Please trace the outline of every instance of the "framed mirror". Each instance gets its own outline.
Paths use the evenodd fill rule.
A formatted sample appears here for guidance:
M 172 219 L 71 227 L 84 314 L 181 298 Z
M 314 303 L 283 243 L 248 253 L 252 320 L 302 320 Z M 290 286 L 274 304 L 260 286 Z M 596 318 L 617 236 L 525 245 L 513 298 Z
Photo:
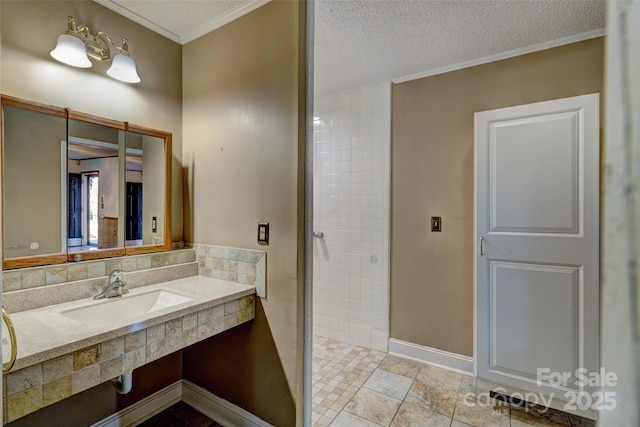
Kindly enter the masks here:
M 8 269 L 169 250 L 171 246 L 171 149 L 172 137 L 170 133 L 2 95 L 2 129 L 3 222 L 3 269 Z

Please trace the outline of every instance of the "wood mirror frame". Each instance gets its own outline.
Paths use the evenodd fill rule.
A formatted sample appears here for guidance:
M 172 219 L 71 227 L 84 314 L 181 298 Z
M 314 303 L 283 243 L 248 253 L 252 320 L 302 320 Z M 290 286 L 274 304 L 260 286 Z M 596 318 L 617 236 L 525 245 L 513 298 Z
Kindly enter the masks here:
M 166 251 L 171 250 L 171 197 L 172 137 L 171 133 L 108 119 L 62 108 L 21 99 L 1 94 L 0 98 L 1 104 L 0 129 L 3 180 L 2 181 L 2 233 L 3 238 L 2 261 L 2 269 L 6 270 L 29 267 L 59 264 L 67 262 L 82 261 L 128 255 Z M 74 120 L 108 127 L 127 132 L 131 132 L 150 136 L 164 140 L 164 168 L 165 172 L 164 199 L 164 212 L 163 243 L 137 246 L 125 246 L 113 248 L 87 251 L 68 252 L 68 247 L 64 246 L 64 252 L 29 256 L 22 256 L 5 259 L 5 205 L 4 201 L 5 189 L 4 169 L 5 155 L 5 122 L 4 107 L 8 107 L 60 117 L 66 120 Z M 119 187 L 119 199 L 123 204 L 125 195 L 125 189 Z M 70 136 L 66 135 L 67 141 Z

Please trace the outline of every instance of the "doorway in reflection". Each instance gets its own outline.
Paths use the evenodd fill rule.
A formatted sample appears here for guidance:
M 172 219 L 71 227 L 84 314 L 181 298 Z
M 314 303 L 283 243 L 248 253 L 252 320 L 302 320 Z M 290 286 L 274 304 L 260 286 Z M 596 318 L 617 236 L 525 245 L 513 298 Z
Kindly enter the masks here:
M 95 250 L 100 247 L 100 222 L 103 218 L 103 206 L 104 202 L 100 200 L 99 191 L 100 180 L 98 172 L 90 172 L 88 173 L 69 173 L 68 202 L 69 202 L 68 243 L 68 251 L 73 252 Z
M 69 206 L 68 211 L 68 248 L 75 248 L 82 245 L 82 176 L 78 173 L 68 173 L 68 202 Z
M 74 134 L 69 135 L 67 144 L 68 202 L 68 252 L 88 251 L 118 247 L 118 231 L 120 170 L 119 141 L 124 136 L 118 131 L 92 124 L 88 124 L 76 121 L 70 121 L 70 129 Z
M 86 245 L 92 247 L 99 247 L 99 229 L 98 218 L 105 218 L 101 213 L 104 206 L 101 209 L 99 205 L 99 174 L 85 174 L 87 185 L 86 184 L 87 191 L 86 204 L 87 220 L 86 222 L 87 230 L 85 234 L 87 237 Z

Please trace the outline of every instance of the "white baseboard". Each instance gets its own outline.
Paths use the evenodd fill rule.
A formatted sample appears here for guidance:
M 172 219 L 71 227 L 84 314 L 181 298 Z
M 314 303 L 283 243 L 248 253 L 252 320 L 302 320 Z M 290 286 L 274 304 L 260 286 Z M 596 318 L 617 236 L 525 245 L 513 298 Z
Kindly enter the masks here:
M 182 380 L 182 400 L 186 403 L 223 426 L 246 427 L 272 427 L 272 426 L 251 413 L 228 401 L 219 397 L 208 391 L 186 380 Z
M 473 375 L 473 358 L 441 350 L 415 344 L 391 338 L 389 341 L 389 354 L 410 359 L 470 375 Z
M 253 414 L 233 404 L 186 380 L 180 380 L 136 403 L 92 425 L 91 427 L 118 427 L 125 426 L 132 427 L 138 425 L 176 403 L 182 401 L 189 405 L 218 423 L 230 427 L 274 427 Z
M 182 381 L 178 381 L 122 410 L 92 425 L 91 427 L 110 427 L 135 426 L 143 422 L 167 408 L 180 401 L 182 396 Z

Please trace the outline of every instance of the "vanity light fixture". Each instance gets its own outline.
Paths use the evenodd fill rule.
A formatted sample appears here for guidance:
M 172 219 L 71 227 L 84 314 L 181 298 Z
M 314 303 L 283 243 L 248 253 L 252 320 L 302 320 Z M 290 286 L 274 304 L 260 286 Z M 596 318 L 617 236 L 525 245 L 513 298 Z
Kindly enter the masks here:
M 84 24 L 76 25 L 73 17 L 69 16 L 67 32 L 59 36 L 56 48 L 49 53 L 54 59 L 71 66 L 83 68 L 90 68 L 92 64 L 89 58 L 99 61 L 111 59 L 109 44 L 119 51 L 112 59 L 111 67 L 107 70 L 107 74 L 114 79 L 129 83 L 137 83 L 141 81 L 136 69 L 135 61 L 129 56 L 127 39 L 123 38 L 121 46 L 117 46 L 106 32 L 100 31 L 96 35 L 92 35 L 88 26 Z

